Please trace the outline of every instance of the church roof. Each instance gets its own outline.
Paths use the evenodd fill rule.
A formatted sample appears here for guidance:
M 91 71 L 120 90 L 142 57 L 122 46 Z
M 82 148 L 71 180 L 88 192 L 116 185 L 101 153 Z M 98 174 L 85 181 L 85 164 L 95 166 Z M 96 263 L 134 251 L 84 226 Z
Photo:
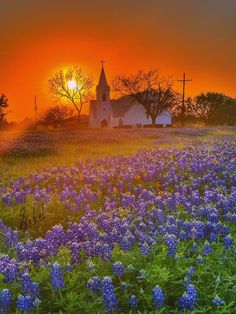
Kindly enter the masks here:
M 107 87 L 108 85 L 104 69 L 103 64 L 102 67 L 99 80 L 97 88 L 98 87 Z
M 137 105 L 137 103 L 133 98 L 128 96 L 125 96 L 118 99 L 115 99 L 111 100 L 111 111 L 113 116 L 116 117 L 124 117 L 127 112 L 129 111 L 132 106 Z

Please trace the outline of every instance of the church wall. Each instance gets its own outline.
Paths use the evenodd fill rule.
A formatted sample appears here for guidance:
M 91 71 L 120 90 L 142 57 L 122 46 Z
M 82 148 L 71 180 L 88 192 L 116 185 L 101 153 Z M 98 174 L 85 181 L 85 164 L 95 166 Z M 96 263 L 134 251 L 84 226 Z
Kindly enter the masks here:
M 156 120 L 156 124 L 169 125 L 173 124 L 172 123 L 172 118 L 171 113 L 167 111 L 163 111 L 157 118 Z
M 135 106 L 131 107 L 129 111 L 124 114 L 126 115 L 119 117 L 113 117 L 112 115 L 111 124 L 112 122 L 112 127 L 116 127 L 120 126 L 120 122 L 122 121 L 122 124 L 128 126 L 132 126 L 136 127 L 138 125 L 143 126 L 152 124 L 152 120 L 149 116 L 149 118 L 146 117 L 145 109 L 140 105 Z M 167 111 L 165 111 L 158 116 L 156 120 L 156 124 L 167 125 L 171 125 L 172 123 L 171 114 Z
M 128 111 L 123 115 L 125 116 L 117 117 L 113 117 L 112 120 L 113 127 L 115 127 L 119 126 L 121 121 L 123 125 L 131 125 L 135 126 L 138 124 L 148 124 L 150 119 L 147 119 L 146 116 L 145 112 L 141 106 L 139 105 L 135 106 L 132 106 L 129 111 Z
M 151 119 L 146 117 L 146 114 L 144 108 L 140 105 L 134 105 L 136 106 L 132 106 L 128 112 L 125 115 L 123 119 L 124 120 L 123 123 L 125 125 L 134 125 L 141 124 L 141 125 L 145 124 L 149 124 L 151 123 Z

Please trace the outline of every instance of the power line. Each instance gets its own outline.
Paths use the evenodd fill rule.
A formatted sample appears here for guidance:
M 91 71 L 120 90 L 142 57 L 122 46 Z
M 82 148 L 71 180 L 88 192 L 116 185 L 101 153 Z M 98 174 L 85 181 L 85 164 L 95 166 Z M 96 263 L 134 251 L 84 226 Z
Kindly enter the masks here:
M 190 82 L 193 80 L 191 79 L 186 79 L 186 75 L 187 74 L 183 73 L 183 79 L 181 80 L 177 80 L 177 81 L 182 83 L 183 85 L 182 103 L 181 115 L 182 121 L 182 125 L 184 125 L 185 117 L 185 97 L 186 83 Z

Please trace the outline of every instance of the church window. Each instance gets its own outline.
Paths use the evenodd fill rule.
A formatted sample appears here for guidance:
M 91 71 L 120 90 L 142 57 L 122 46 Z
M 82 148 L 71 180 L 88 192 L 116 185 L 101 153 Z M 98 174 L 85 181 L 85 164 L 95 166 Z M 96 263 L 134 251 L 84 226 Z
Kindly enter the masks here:
M 103 111 L 105 111 L 105 107 L 104 106 Z
M 123 120 L 120 118 L 118 123 L 120 127 L 123 126 Z
M 106 94 L 104 92 L 102 96 L 102 101 L 106 101 Z

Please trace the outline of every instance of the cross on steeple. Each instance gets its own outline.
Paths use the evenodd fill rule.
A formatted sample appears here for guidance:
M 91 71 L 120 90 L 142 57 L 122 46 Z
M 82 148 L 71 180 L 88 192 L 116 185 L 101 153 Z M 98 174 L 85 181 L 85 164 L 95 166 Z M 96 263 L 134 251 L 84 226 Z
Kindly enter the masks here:
M 103 68 L 105 61 L 103 60 L 99 61 L 101 62 Z

